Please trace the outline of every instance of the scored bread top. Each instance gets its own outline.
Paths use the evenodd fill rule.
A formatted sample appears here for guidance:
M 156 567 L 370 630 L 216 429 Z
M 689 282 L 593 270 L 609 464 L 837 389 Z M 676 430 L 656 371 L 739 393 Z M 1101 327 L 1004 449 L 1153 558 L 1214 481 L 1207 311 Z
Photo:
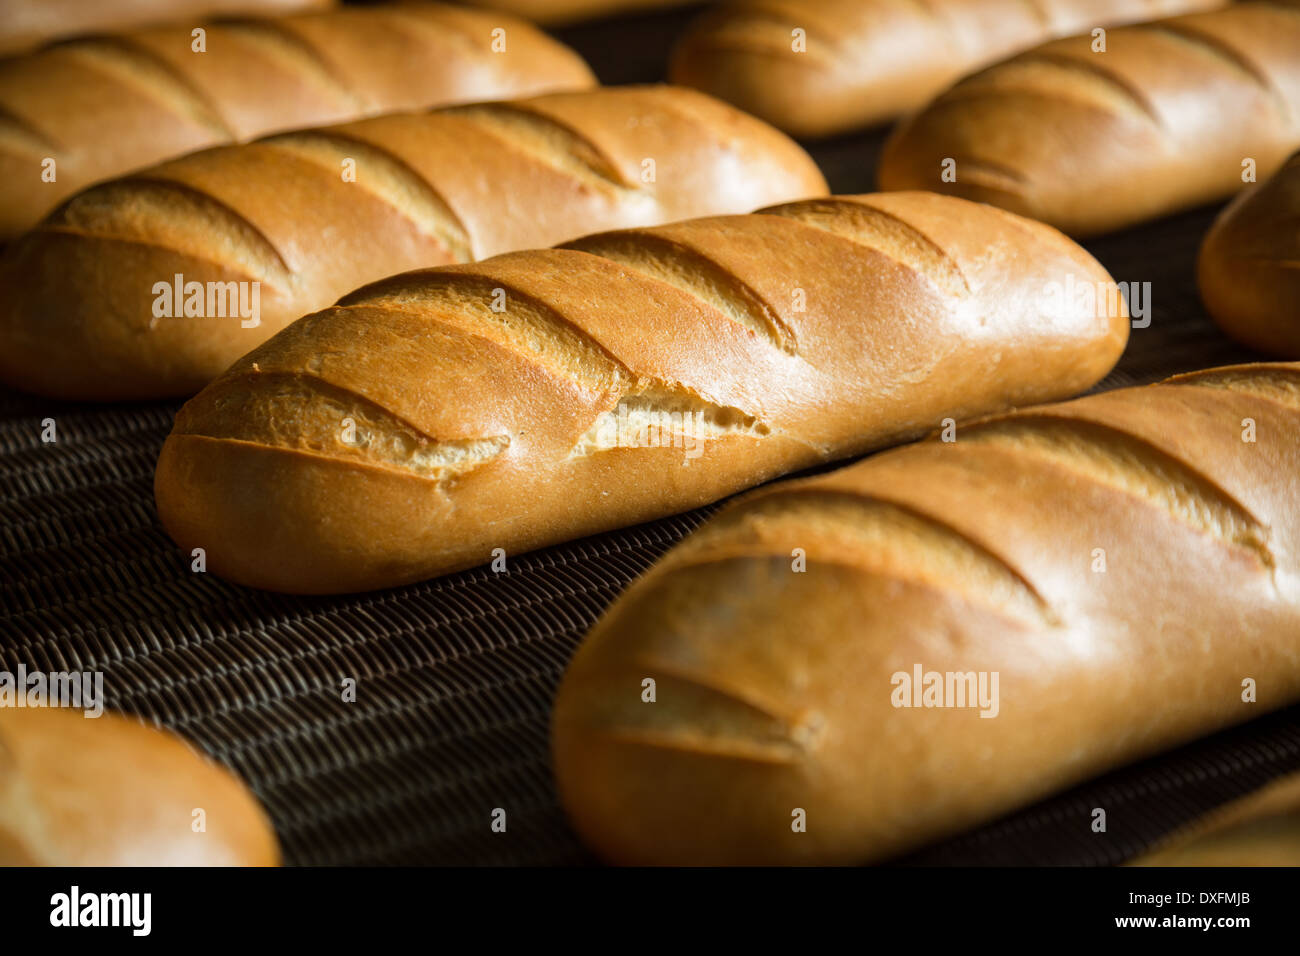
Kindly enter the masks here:
M 718 5 L 700 17 L 679 42 L 670 67 L 671 80 L 710 92 L 788 131 L 804 136 L 821 136 L 883 122 L 921 106 L 950 83 L 981 66 L 1048 39 L 1094 28 L 1219 7 L 1225 0 L 1035 0 L 845 0 L 744 0 Z
M 409 273 L 376 283 L 295 324 L 237 363 L 182 410 L 159 466 L 157 486 L 163 522 L 183 547 L 206 546 L 210 568 L 240 581 L 277 589 L 323 591 L 384 586 L 481 563 L 498 544 L 513 552 L 691 507 L 784 472 L 924 433 L 942 420 L 1079 392 L 1105 375 L 1123 349 L 1128 323 L 1122 300 L 1105 316 L 1077 298 L 1047 296 L 1053 282 L 1116 291 L 1113 281 L 1087 253 L 1051 229 L 986 206 L 920 193 L 806 200 L 744 216 L 712 218 L 587 237 L 557 249 L 508 254 L 475 264 Z M 702 443 L 699 458 L 683 462 L 683 447 L 600 447 L 603 426 L 683 414 Z M 270 550 L 260 545 L 268 527 L 282 528 Z M 348 441 L 339 428 L 346 420 L 356 429 Z M 283 558 L 310 551 L 308 564 Z
M 4 19 L 0 23 L 0 55 L 9 56 L 54 39 L 103 31 L 119 31 L 164 22 L 174 23 L 189 18 L 241 15 L 273 16 L 331 7 L 337 0 L 114 0 L 110 4 L 98 0 L 5 0 Z
M 994 204 L 1050 223 L 1073 235 L 1091 235 L 1230 195 L 1243 185 L 1243 162 L 1252 161 L 1261 180 L 1276 170 L 1300 140 L 1300 7 L 1265 1 L 1110 30 L 1100 53 L 1089 33 L 1048 43 L 961 80 L 895 130 L 882 155 L 878 179 L 884 189 L 931 189 Z
M 468 261 L 509 250 L 553 244 L 601 229 L 656 223 L 711 213 L 744 212 L 765 204 L 825 193 L 825 181 L 810 158 L 783 134 L 706 95 L 669 86 L 626 87 L 380 117 L 200 152 L 88 190 L 71 200 L 13 248 L 0 271 L 0 337 L 6 341 L 0 372 L 9 383 L 47 394 L 100 399 L 190 394 L 281 327 L 369 281 L 416 267 Z M 259 282 L 260 323 L 246 328 L 238 316 L 154 316 L 154 284 L 181 274 L 186 282 Z
M 289 17 L 205 22 L 205 50 L 194 51 L 190 26 L 172 26 L 69 41 L 29 55 L 0 62 L 0 242 L 30 227 L 61 200 L 94 182 L 214 144 L 246 140 L 278 130 L 335 123 L 372 114 L 592 87 L 596 81 L 581 58 L 531 25 L 506 16 L 433 3 L 398 3 L 370 8 L 344 8 Z M 56 180 L 42 181 L 45 158 L 56 160 Z M 504 30 L 504 49 L 494 49 L 494 30 Z
M 579 650 L 559 691 L 553 725 L 560 790 L 580 833 L 606 858 L 629 863 L 859 863 L 882 859 L 992 818 L 1107 769 L 1289 703 L 1300 695 L 1300 511 L 1300 365 L 1275 364 L 1213 370 L 959 425 L 948 442 L 941 435 L 826 474 L 760 489 L 725 510 L 672 551 L 610 609 Z M 923 672 L 999 675 L 996 710 L 983 720 L 973 706 L 898 707 L 891 677 Z M 657 703 L 646 706 L 639 693 L 647 677 L 657 682 Z M 807 811 L 807 832 L 791 832 L 791 810 Z M 1258 698 L 1242 694 L 1247 678 L 1258 685 Z

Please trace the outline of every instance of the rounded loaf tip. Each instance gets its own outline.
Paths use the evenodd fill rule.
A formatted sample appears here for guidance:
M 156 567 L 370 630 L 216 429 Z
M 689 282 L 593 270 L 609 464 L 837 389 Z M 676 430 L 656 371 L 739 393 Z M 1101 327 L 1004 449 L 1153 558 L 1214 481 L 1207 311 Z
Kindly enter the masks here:
M 1300 270 L 1294 266 L 1300 258 L 1300 231 L 1293 225 L 1300 212 L 1300 153 L 1296 153 L 1275 177 L 1244 190 L 1221 213 L 1205 237 L 1197 259 L 1197 285 L 1208 312 L 1225 333 L 1248 347 L 1283 358 L 1300 358 L 1300 323 L 1295 304 L 1300 301 Z
M 882 617 L 868 608 L 879 599 L 852 568 L 827 566 L 819 577 L 789 573 L 789 557 L 732 554 L 695 559 L 713 541 L 726 550 L 730 535 L 719 515 L 720 533 L 691 540 L 629 591 L 593 630 L 566 671 L 553 711 L 552 744 L 558 790 L 571 821 L 586 844 L 608 862 L 633 865 L 756 865 L 851 864 L 885 857 L 913 838 L 916 821 L 907 819 L 904 778 L 875 733 L 862 734 L 854 728 L 889 725 L 888 695 L 867 692 L 890 649 L 884 640 L 850 650 L 843 641 L 860 615 Z M 788 609 L 812 603 L 827 613 L 807 616 L 795 631 Z
M 0 707 L 0 791 L 10 798 L 0 801 L 0 865 L 109 866 L 275 866 L 280 862 L 279 846 L 265 812 L 244 785 L 228 771 L 198 754 L 176 736 L 117 715 L 84 716 L 80 709 Z

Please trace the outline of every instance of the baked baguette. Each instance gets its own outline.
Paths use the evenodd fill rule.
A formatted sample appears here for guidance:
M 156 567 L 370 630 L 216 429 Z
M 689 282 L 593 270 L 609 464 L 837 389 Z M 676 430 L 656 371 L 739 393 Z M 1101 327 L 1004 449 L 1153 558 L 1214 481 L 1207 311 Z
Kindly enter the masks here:
M 1052 224 L 1077 237 L 1098 234 L 1227 197 L 1243 186 L 1243 163 L 1254 160 L 1260 178 L 1275 172 L 1300 142 L 1300 7 L 1260 1 L 1236 4 L 1225 9 L 1108 31 L 1105 52 L 1092 52 L 1092 37 L 1083 35 L 1049 43 L 962 80 L 897 129 L 886 144 L 878 171 L 882 189 L 928 189 L 992 203 Z
M 1300 364 L 1222 368 L 958 426 L 953 443 L 927 440 L 824 475 L 761 489 L 720 513 L 636 582 L 599 621 L 571 663 L 558 692 L 553 717 L 553 749 L 560 794 L 579 833 L 601 856 L 624 864 L 848 864 L 882 860 L 1002 814 L 1111 768 L 1300 699 Z M 642 702 L 645 679 L 656 681 L 654 703 Z M 795 810 L 805 811 L 806 832 L 794 832 Z M 1249 677 L 1258 702 L 1242 701 Z
M 239 15 L 267 16 L 331 7 L 334 0 L 110 0 L 0 0 L 0 56 L 8 56 L 58 38 L 94 32 L 119 31 L 153 24 L 178 22 L 188 18 Z
M 1285 358 L 1300 358 L 1300 155 L 1298 151 L 1269 181 L 1245 188 L 1219 216 L 1203 242 L 1198 259 L 1197 272 L 1198 286 L 1207 310 L 1226 334 L 1250 347 Z
M 186 554 L 204 548 L 207 570 L 239 583 L 280 591 L 311 593 L 357 591 L 396 585 L 488 562 L 499 548 L 510 554 L 688 509 L 789 471 L 921 434 L 942 421 L 1084 390 L 1112 368 L 1128 336 L 1124 308 L 1102 318 L 1075 297 L 1042 296 L 1045 286 L 1068 279 L 1115 291 L 1111 279 L 1086 252 L 1049 228 L 983 206 L 923 193 L 808 200 L 744 216 L 704 219 L 588 237 L 561 247 L 395 277 L 346 296 L 338 306 L 302 319 L 241 360 L 182 409 L 160 455 L 155 487 L 161 521 Z
M 799 0 L 738 0 L 704 14 L 683 37 L 674 52 L 669 73 L 674 82 L 708 91 L 798 136 L 822 137 L 886 121 L 919 107 L 967 72 L 1049 39 L 1102 27 L 1222 6 L 1224 0 L 1029 0 L 821 0 L 815 5 Z
M 1159 847 L 1128 863 L 1134 866 L 1225 867 L 1256 866 L 1300 866 L 1300 773 L 1291 773 L 1248 795 L 1217 809 L 1161 843 Z
M 39 866 L 272 866 L 279 863 L 279 846 L 264 812 L 250 792 L 232 774 L 193 751 L 177 736 L 127 718 L 106 713 L 92 719 L 78 710 L 0 706 L 0 865 Z M 195 810 L 203 810 L 202 827 L 197 827 Z
M 66 197 L 92 183 L 204 147 L 249 139 L 278 130 L 342 122 L 372 114 L 592 87 L 595 80 L 578 55 L 526 23 L 500 15 L 427 2 L 347 9 L 275 19 L 206 23 L 206 52 L 193 52 L 190 25 L 73 41 L 0 63 L 0 242 L 30 227 Z M 494 29 L 505 29 L 505 52 L 493 52 Z M 47 159 L 54 160 L 54 181 L 47 181 Z
M 389 115 L 335 128 L 282 135 L 255 144 L 211 149 L 81 193 L 19 242 L 0 266 L 0 380 L 44 395 L 98 400 L 192 394 L 249 350 L 301 315 L 325 307 L 364 283 L 420 266 L 454 264 L 514 249 L 542 247 L 599 230 L 656 223 L 712 213 L 746 212 L 760 205 L 826 193 L 816 164 L 786 136 L 708 96 L 670 87 L 621 87 L 510 103 L 467 106 L 429 115 Z M 178 274 L 186 283 L 242 282 L 250 317 L 256 281 L 258 314 L 246 320 L 238 309 L 196 301 L 196 313 L 184 316 L 174 291 Z M 343 180 L 344 160 L 355 160 L 354 182 Z

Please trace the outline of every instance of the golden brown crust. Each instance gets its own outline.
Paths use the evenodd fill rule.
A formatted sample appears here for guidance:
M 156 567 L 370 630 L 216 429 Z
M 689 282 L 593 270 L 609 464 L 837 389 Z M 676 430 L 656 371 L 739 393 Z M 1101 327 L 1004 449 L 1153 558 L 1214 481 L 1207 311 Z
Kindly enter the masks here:
M 273 866 L 279 864 L 279 847 L 264 811 L 246 788 L 229 772 L 196 753 L 177 736 L 110 713 L 92 719 L 73 709 L 0 707 L 0 865 L 105 866 Z
M 1250 794 L 1216 809 L 1161 842 L 1156 848 L 1128 863 L 1133 866 L 1224 867 L 1257 866 L 1300 866 L 1300 774 L 1293 773 L 1277 779 Z
M 1254 160 L 1261 178 L 1275 171 L 1300 141 L 1300 7 L 1250 1 L 1223 10 L 1109 30 L 1105 52 L 1094 52 L 1088 34 L 1048 43 L 960 81 L 895 130 L 880 159 L 879 181 L 883 189 L 929 189 L 990 203 L 1050 223 L 1075 236 L 1097 234 L 1226 197 L 1242 187 L 1243 161 Z M 946 160 L 955 161 L 955 181 L 944 181 Z
M 721 513 L 670 553 L 618 600 L 579 649 L 558 692 L 553 721 L 554 762 L 562 798 L 580 835 L 602 856 L 621 863 L 856 863 L 879 860 L 983 822 L 1116 766 L 1300 699 L 1300 664 L 1293 638 L 1300 630 L 1300 364 L 1220 369 L 983 420 L 957 429 L 955 442 L 924 441 L 821 476 L 762 488 Z M 995 708 L 895 706 L 893 675 L 923 672 L 999 675 Z M 640 699 L 645 678 L 658 682 L 655 703 Z M 791 830 L 794 809 L 806 811 L 806 833 Z M 1243 702 L 1245 679 L 1256 682 L 1258 702 Z M 803 549 L 807 569 L 795 573 L 794 549 Z M 1243 442 L 1244 419 L 1253 421 L 1255 442 Z
M 745 216 L 712 218 L 589 237 L 560 248 L 504 255 L 483 262 L 396 276 L 346 297 L 337 306 L 301 320 L 234 365 L 181 411 L 160 458 L 155 489 L 161 519 L 182 549 L 206 548 L 208 570 L 242 583 L 285 591 L 326 592 L 380 588 L 484 563 L 498 546 L 509 554 L 687 509 L 788 471 L 922 434 L 942 421 L 1083 391 L 1110 370 L 1128 337 L 1126 313 L 1099 317 L 1076 301 L 1043 299 L 1050 282 L 1114 285 L 1089 255 L 1051 229 L 994 209 L 927 194 L 887 194 L 804 201 Z M 667 425 L 666 440 L 647 448 L 638 424 Z
M 738 0 L 702 15 L 676 48 L 669 73 L 673 81 L 710 92 L 798 136 L 821 137 L 889 120 L 923 105 L 952 82 L 979 67 L 1049 39 L 1106 26 L 1218 7 L 1223 0 L 1085 0 L 1045 3 L 1038 0 L 820 0 L 815 5 L 798 0 Z M 796 50 L 794 30 L 803 30 L 803 50 Z
M 202 18 L 237 16 L 274 16 L 332 7 L 336 0 L 112 0 L 111 4 L 99 0 L 5 0 L 0 27 L 0 56 L 10 56 L 56 39 L 89 33 L 114 32 L 164 23 L 175 23 Z
M 650 224 L 710 213 L 745 212 L 764 204 L 825 193 L 825 181 L 810 158 L 783 134 L 701 93 L 669 87 L 622 87 L 513 102 L 456 107 L 431 114 L 393 114 L 330 128 L 275 136 L 254 144 L 209 149 L 79 194 L 11 249 L 0 271 L 0 377 L 12 385 L 48 395 L 102 400 L 192 394 L 244 354 L 289 323 L 369 281 L 421 266 L 462 262 L 520 248 L 551 245 L 596 230 Z M 248 328 L 237 314 L 154 317 L 155 283 L 173 283 L 177 273 L 187 282 L 259 282 L 260 324 Z M 343 181 L 346 161 L 354 162 L 354 181 Z
M 247 140 L 279 130 L 337 123 L 372 114 L 592 87 L 595 78 L 577 55 L 522 20 L 432 3 L 400 3 L 378 8 L 348 8 L 275 19 L 206 22 L 206 52 L 192 51 L 191 24 L 76 40 L 0 63 L 0 242 L 28 229 L 65 198 L 88 185 L 178 155 L 222 143 Z M 56 181 L 43 181 L 43 161 L 56 160 Z M 495 29 L 505 29 L 505 51 L 493 52 Z
M 1299 151 L 1268 181 L 1244 189 L 1220 215 L 1202 243 L 1197 268 L 1198 286 L 1206 308 L 1225 333 L 1252 348 L 1287 359 L 1300 359 L 1300 155 Z

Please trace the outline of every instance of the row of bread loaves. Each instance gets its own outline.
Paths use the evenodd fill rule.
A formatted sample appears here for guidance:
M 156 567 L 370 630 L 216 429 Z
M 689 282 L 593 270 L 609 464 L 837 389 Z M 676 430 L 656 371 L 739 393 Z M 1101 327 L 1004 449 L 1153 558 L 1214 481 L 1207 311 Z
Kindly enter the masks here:
M 0 63 L 0 243 L 29 228 L 64 199 L 92 183 L 204 147 L 250 139 L 278 130 L 343 122 L 372 114 L 592 87 L 595 78 L 579 56 L 524 21 L 440 3 L 399 2 L 373 7 L 351 7 L 279 18 L 234 20 L 143 29 L 135 32 L 76 39 Z

